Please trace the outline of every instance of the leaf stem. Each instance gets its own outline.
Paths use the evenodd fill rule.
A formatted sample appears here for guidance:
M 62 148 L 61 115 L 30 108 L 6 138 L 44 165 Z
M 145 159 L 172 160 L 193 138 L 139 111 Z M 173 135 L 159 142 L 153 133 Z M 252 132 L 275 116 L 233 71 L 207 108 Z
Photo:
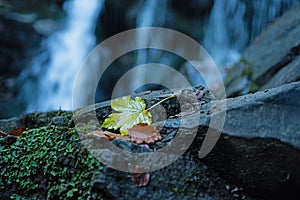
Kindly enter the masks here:
M 168 97 L 164 99 L 163 99 L 150 107 L 147 109 L 145 110 L 149 111 L 158 105 L 171 98 L 175 97 L 175 95 L 173 95 Z

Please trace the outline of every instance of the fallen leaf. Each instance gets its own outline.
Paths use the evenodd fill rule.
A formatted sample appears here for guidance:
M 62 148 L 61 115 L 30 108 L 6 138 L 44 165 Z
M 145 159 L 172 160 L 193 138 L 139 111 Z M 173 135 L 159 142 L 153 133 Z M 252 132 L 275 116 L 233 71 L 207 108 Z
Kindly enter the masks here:
M 128 140 L 129 142 L 129 137 L 127 136 L 123 136 L 119 134 L 117 134 L 107 131 L 99 130 L 95 130 L 97 131 L 92 131 L 87 133 L 87 135 L 94 135 L 92 136 L 107 138 L 108 140 L 119 139 Z
M 136 125 L 129 129 L 129 133 L 130 141 L 138 144 L 147 143 L 151 143 L 162 139 L 161 138 L 159 131 L 158 132 L 155 126 L 154 126 L 143 123 L 140 123 Z
M 144 123 L 151 124 L 152 120 L 152 118 L 150 112 L 146 109 L 146 105 L 144 101 L 141 97 L 135 97 L 135 100 L 128 96 L 124 97 L 115 99 L 111 101 L 111 107 L 115 112 L 109 115 L 105 120 L 101 126 L 101 128 L 113 129 L 115 130 L 120 129 L 121 135 L 123 136 L 127 136 L 128 134 L 128 130 L 138 123 Z
M 132 179 L 134 183 L 136 186 L 137 187 L 142 187 L 148 185 L 150 178 L 150 174 L 148 173 L 135 173 L 134 175 L 133 173 Z
M 10 134 L 10 135 L 17 136 L 21 136 L 24 131 L 28 130 L 28 128 L 22 127 L 18 128 L 16 128 L 11 131 Z

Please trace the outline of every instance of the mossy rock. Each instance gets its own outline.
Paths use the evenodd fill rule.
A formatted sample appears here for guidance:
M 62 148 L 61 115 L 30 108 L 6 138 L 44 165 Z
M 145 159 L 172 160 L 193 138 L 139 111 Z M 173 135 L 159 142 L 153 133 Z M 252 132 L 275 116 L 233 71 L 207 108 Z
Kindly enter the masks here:
M 17 137 L 14 143 L 8 143 L 6 138 L 0 138 L 0 165 L 1 169 L 0 176 L 0 196 L 4 199 L 22 199 L 26 198 L 35 199 L 87 199 L 94 198 L 101 199 L 101 195 L 96 193 L 92 192 L 92 182 L 95 175 L 101 173 L 102 167 L 99 161 L 94 158 L 86 149 L 82 148 L 80 139 L 75 129 L 71 128 L 52 126 L 45 126 L 39 128 L 33 129 L 23 132 L 22 137 Z

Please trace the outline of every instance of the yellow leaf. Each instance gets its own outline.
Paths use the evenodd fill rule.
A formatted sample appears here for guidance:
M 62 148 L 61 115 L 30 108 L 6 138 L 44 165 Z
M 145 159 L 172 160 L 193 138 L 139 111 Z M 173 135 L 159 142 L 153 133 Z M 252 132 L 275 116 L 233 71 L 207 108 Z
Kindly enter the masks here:
M 103 128 L 112 129 L 117 130 L 115 129 L 120 129 L 121 135 L 125 136 L 128 135 L 128 129 L 129 129 L 135 125 L 141 123 L 146 123 L 150 125 L 152 122 L 152 118 L 150 113 L 147 109 L 145 111 L 146 105 L 144 101 L 141 97 L 135 97 L 135 100 L 128 96 L 124 97 L 115 99 L 111 101 L 111 105 L 112 109 L 117 112 L 115 112 L 109 115 L 105 120 L 101 126 Z

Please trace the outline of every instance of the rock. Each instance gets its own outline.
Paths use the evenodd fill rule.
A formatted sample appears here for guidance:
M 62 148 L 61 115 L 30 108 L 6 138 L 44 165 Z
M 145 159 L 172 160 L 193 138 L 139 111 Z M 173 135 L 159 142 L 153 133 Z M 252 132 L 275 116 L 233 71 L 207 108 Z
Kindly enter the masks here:
M 225 186 L 231 194 L 231 198 L 246 198 L 245 196 L 257 199 L 267 199 L 279 197 L 292 197 L 299 194 L 298 189 L 300 185 L 300 172 L 298 167 L 300 163 L 300 146 L 299 125 L 298 121 L 292 119 L 299 119 L 300 103 L 298 96 L 300 91 L 300 82 L 288 84 L 275 88 L 225 100 L 227 101 L 227 109 L 214 110 L 211 105 L 219 106 L 220 101 L 209 101 L 202 105 L 202 110 L 199 110 L 200 118 L 196 114 L 192 114 L 173 119 L 169 119 L 164 123 L 156 122 L 155 126 L 165 126 L 161 131 L 163 140 L 149 146 L 151 150 L 156 150 L 172 143 L 174 136 L 173 130 L 178 134 L 178 126 L 183 124 L 187 125 L 184 129 L 183 135 L 187 138 L 193 126 L 198 128 L 198 133 L 192 144 L 183 156 L 169 166 L 158 171 L 151 173 L 151 177 L 157 177 L 156 173 L 163 177 L 167 184 L 173 186 L 168 174 L 172 174 L 180 185 L 182 173 L 177 166 L 181 166 L 180 162 L 185 162 L 191 158 L 196 163 L 198 172 L 202 173 L 201 168 L 207 165 L 208 169 L 225 181 Z M 123 189 L 123 182 L 129 181 L 128 174 L 108 168 L 102 175 L 95 180 L 95 187 L 111 198 L 118 198 L 122 194 L 147 198 L 146 194 L 158 195 L 151 187 L 158 188 L 163 184 L 151 178 L 150 185 L 142 189 Z M 214 148 L 206 157 L 199 159 L 198 153 L 207 132 L 211 117 L 216 117 L 226 111 L 226 121 L 219 140 Z M 86 111 L 96 108 L 99 117 L 102 111 L 107 117 L 107 109 L 109 101 L 89 107 Z M 142 96 L 147 102 L 162 95 L 171 95 L 158 92 Z M 118 156 L 111 152 L 101 151 L 106 154 L 106 159 L 114 159 L 119 163 Z M 124 147 L 128 150 L 133 151 L 127 140 Z M 184 183 L 187 187 L 192 188 L 193 184 Z M 172 194 L 170 193 L 170 198 L 180 198 Z M 193 121 L 197 119 L 198 123 L 183 123 Z M 149 152 L 145 149 L 138 148 L 142 152 Z M 216 177 L 212 176 L 209 181 L 214 181 Z M 191 198 L 189 193 L 182 197 Z M 169 188 L 162 188 L 169 194 Z M 207 109 L 212 111 L 203 113 Z M 166 196 L 156 196 L 162 198 Z
M 113 144 L 122 149 L 129 152 L 139 153 L 146 152 L 150 152 L 153 151 L 148 148 L 142 146 L 135 143 L 134 143 L 127 141 L 119 139 L 116 139 L 112 141 Z
M 180 120 L 191 121 L 196 120 L 200 122 L 192 125 L 185 128 L 193 128 L 193 126 L 201 126 L 208 127 L 210 122 L 211 117 L 217 117 L 225 112 L 226 112 L 226 120 L 222 132 L 231 135 L 243 137 L 248 137 L 275 138 L 298 148 L 300 148 L 300 134 L 299 136 L 300 125 L 296 119 L 300 119 L 300 102 L 299 98 L 300 90 L 300 82 L 296 82 L 294 83 L 286 84 L 279 87 L 234 98 L 230 98 L 226 100 L 226 107 L 225 107 L 215 111 L 211 107 L 218 107 L 224 104 L 223 101 L 208 101 L 202 105 L 200 110 L 197 113 L 188 115 L 175 119 L 168 119 L 167 122 L 162 122 L 156 121 L 155 126 L 175 127 L 179 125 Z M 100 124 L 109 113 L 107 109 L 109 106 L 109 102 L 105 102 L 77 110 L 74 115 L 81 118 L 82 122 L 90 119 L 85 115 L 81 113 L 91 113 L 92 116 L 95 108 L 97 110 Z M 172 94 L 160 94 L 160 92 L 153 92 L 153 93 L 142 96 L 147 102 L 158 97 L 163 98 Z M 176 106 L 172 107 L 172 103 L 168 102 L 168 108 L 172 115 L 176 114 Z M 75 114 L 80 113 L 80 115 Z
M 267 83 L 260 88 L 260 90 L 265 90 L 265 89 L 277 87 L 284 84 L 291 82 L 300 81 L 300 58 L 299 55 L 296 59 L 276 73 Z
M 24 127 L 22 121 L 21 117 L 13 117 L 15 118 L 5 119 L 1 119 L 0 122 L 0 130 L 6 133 L 10 133 L 13 129 L 21 127 Z
M 295 82 L 271 89 L 230 99 L 227 99 L 226 119 L 223 132 L 232 135 L 246 137 L 250 137 L 275 138 L 299 148 L 300 148 L 300 125 L 297 119 L 300 119 L 300 102 L 299 98 L 300 92 L 300 82 Z
M 35 112 L 37 113 L 29 113 L 19 116 L 21 117 L 16 117 L 8 119 L 1 119 L 0 122 L 0 130 L 4 132 L 9 133 L 16 128 L 18 128 L 22 127 L 31 129 L 32 128 L 36 128 L 49 125 L 64 126 L 71 127 L 75 124 L 72 123 L 72 112 L 66 111 L 55 111 L 53 112 L 41 113 Z
M 299 195 L 300 179 L 300 150 L 299 124 L 295 119 L 299 119 L 300 100 L 299 102 L 300 82 L 295 82 L 271 89 L 226 100 L 228 108 L 212 108 L 222 104 L 222 100 L 213 100 L 208 92 L 204 92 L 205 100 L 197 99 L 197 103 L 201 105 L 201 109 L 197 113 L 180 116 L 176 118 L 169 117 L 179 112 L 178 107 L 178 102 L 171 98 L 164 103 L 168 110 L 167 121 L 156 121 L 154 125 L 163 127 L 160 130 L 163 140 L 159 142 L 145 146 L 135 144 L 118 139 L 112 140 L 113 144 L 129 152 L 143 153 L 145 158 L 148 154 L 157 151 L 161 148 L 173 144 L 175 135 L 187 139 L 191 136 L 194 128 L 198 130 L 192 144 L 188 146 L 180 139 L 180 144 L 176 146 L 176 150 L 183 148 L 187 149 L 181 156 L 176 157 L 177 151 L 150 164 L 159 166 L 167 160 L 174 157 L 179 158 L 165 167 L 150 173 L 150 182 L 146 187 L 137 188 L 133 182 L 131 174 L 112 169 L 104 165 L 102 173 L 95 176 L 93 183 L 93 192 L 100 193 L 107 199 L 136 199 L 140 198 L 167 199 L 197 199 L 201 198 L 216 199 L 270 199 L 279 197 L 289 198 Z M 109 101 L 76 110 L 73 114 L 78 133 L 82 134 L 82 132 L 92 130 L 94 126 L 98 127 L 111 111 Z M 15 124 L 33 127 L 38 127 L 65 118 L 59 116 L 64 116 L 71 120 L 70 114 L 60 111 L 53 113 L 35 113 L 9 120 L 0 120 L 0 130 L 5 130 L 1 127 L 10 127 Z M 199 151 L 207 134 L 208 127 L 212 117 L 217 117 L 226 111 L 227 112 L 225 124 L 219 139 L 210 153 L 204 158 L 199 159 Z M 125 163 L 120 163 L 120 154 L 98 146 L 92 150 L 104 156 L 102 161 L 122 164 L 129 169 L 133 160 L 128 159 Z M 152 104 L 172 94 L 171 92 L 162 90 L 139 95 L 144 98 L 147 104 Z M 187 97 L 193 93 L 194 89 L 178 89 L 176 93 L 181 94 L 180 98 Z M 93 140 L 89 137 L 81 137 L 83 145 L 97 143 L 99 139 Z M 139 162 L 139 166 L 151 165 L 145 160 Z M 181 131 L 177 130 L 181 126 Z
M 95 177 L 94 184 L 94 190 L 99 191 L 108 199 L 201 199 L 232 199 L 234 196 L 227 191 L 225 181 L 217 177 L 215 173 L 209 169 L 206 165 L 198 163 L 187 157 L 182 157 L 172 164 L 158 171 L 150 172 L 150 181 L 148 185 L 141 188 L 137 188 L 132 181 L 132 174 L 122 172 L 106 167 L 104 167 L 103 173 Z
M 53 125 L 58 126 L 68 126 L 69 120 L 66 116 L 56 116 L 52 118 L 51 121 Z
M 226 91 L 226 96 L 234 96 L 248 93 L 252 91 L 255 91 L 260 88 L 269 88 L 278 86 L 282 84 L 288 83 L 299 80 L 299 57 L 300 53 L 299 48 L 300 43 L 299 39 L 300 31 L 300 17 L 298 13 L 300 12 L 300 5 L 297 5 L 272 23 L 244 52 L 242 58 L 231 70 L 228 74 L 225 81 Z M 240 87 L 241 84 L 245 86 L 245 78 L 247 81 L 247 87 Z M 283 75 L 289 75 L 284 78 L 280 77 Z
M 237 185 L 246 193 L 254 199 L 274 199 L 293 198 L 300 195 L 299 186 L 300 188 L 300 171 L 299 167 L 300 163 L 300 151 L 288 145 L 273 139 L 252 138 L 252 139 L 241 137 L 229 136 L 223 133 L 217 144 L 208 156 L 200 160 L 214 170 L 231 185 Z
M 300 92 L 300 82 L 296 82 L 294 83 L 286 84 L 279 87 L 257 92 L 253 94 L 244 95 L 239 97 L 226 99 L 226 107 L 216 111 L 212 111 L 208 113 L 203 113 L 200 109 L 200 118 L 199 123 L 191 126 L 201 126 L 208 127 L 210 124 L 210 120 L 213 116 L 217 118 L 225 112 L 226 112 L 226 119 L 221 133 L 247 138 L 249 137 L 256 138 L 254 137 L 267 138 L 275 138 L 291 145 L 297 148 L 300 148 L 300 125 L 296 119 L 300 119 L 300 102 L 299 98 Z M 203 110 L 211 109 L 212 104 L 216 107 L 223 105 L 223 101 L 213 101 L 202 106 Z M 192 121 L 199 118 L 199 116 L 195 113 L 181 118 L 180 120 Z M 171 124 L 168 126 L 176 126 L 178 123 L 178 119 L 169 119 L 166 125 Z

